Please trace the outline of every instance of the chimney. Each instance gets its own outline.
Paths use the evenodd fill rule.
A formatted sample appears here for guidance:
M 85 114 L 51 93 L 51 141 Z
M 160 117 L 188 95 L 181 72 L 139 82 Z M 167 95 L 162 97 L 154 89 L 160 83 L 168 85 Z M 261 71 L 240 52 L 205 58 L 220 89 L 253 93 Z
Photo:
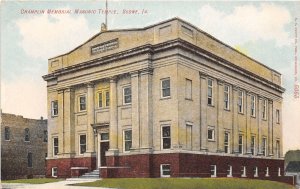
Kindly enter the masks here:
M 107 31 L 107 27 L 105 23 L 102 23 L 101 26 L 101 32 Z

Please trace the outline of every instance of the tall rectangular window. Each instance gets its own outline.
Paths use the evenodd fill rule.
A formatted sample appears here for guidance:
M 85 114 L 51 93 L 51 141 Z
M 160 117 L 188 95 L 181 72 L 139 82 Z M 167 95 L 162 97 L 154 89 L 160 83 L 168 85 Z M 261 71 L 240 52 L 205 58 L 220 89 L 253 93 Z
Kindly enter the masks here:
M 24 138 L 25 142 L 29 142 L 30 140 L 30 135 L 29 128 L 25 128 L 24 133 Z
M 255 155 L 255 136 L 251 136 L 251 141 L 250 146 L 252 156 L 253 155 Z
M 27 167 L 32 167 L 32 154 L 30 151 L 27 156 Z
M 124 87 L 123 90 L 123 104 L 131 104 L 132 100 L 132 95 L 131 86 L 126 86 L 128 87 Z
M 56 100 L 57 101 L 52 101 L 51 104 L 51 115 L 53 116 L 57 116 L 58 114 L 58 101 Z
M 58 137 L 54 137 L 56 138 L 53 138 L 53 155 L 56 156 L 58 154 L 59 148 L 58 144 L 59 140 L 58 142 Z
M 243 135 L 240 134 L 239 137 L 239 144 L 238 142 L 239 149 L 239 153 L 242 154 L 243 154 Z
M 48 134 L 47 130 L 44 130 L 44 134 L 43 132 L 44 136 L 43 134 L 43 140 L 44 142 L 48 142 Z
M 230 153 L 230 134 L 227 132 L 225 132 L 224 139 L 224 152 L 226 153 Z
M 268 119 L 267 118 L 267 100 L 264 99 L 263 102 L 263 107 L 262 114 L 264 115 L 262 115 L 264 120 Z
M 262 141 L 262 150 L 263 156 L 267 156 L 267 138 L 264 137 Z
M 253 95 L 251 95 L 251 112 L 250 112 L 252 117 L 255 117 L 255 111 L 256 113 L 255 107 L 256 109 L 255 105 L 256 107 L 256 97 Z
M 186 87 L 185 90 L 186 88 L 185 94 L 186 92 L 185 97 L 187 99 L 192 99 L 192 80 L 186 79 Z
M 216 177 L 217 175 L 217 167 L 218 166 L 214 165 L 209 166 L 211 167 L 211 177 Z
M 230 87 L 226 85 L 224 85 L 224 108 L 225 110 L 229 110 L 230 104 L 229 106 L 230 94 Z
M 244 92 L 242 91 L 238 91 L 238 111 L 239 113 L 243 113 L 244 105 L 243 104 Z
M 191 150 L 192 148 L 192 125 L 187 124 L 186 127 L 186 145 L 188 150 Z
M 162 149 L 170 149 L 171 147 L 171 137 L 170 126 L 163 126 L 162 129 Z
M 280 141 L 278 140 L 276 140 L 276 154 L 277 158 L 280 158 Z
M 169 97 L 171 96 L 170 89 L 170 78 L 165 78 L 167 79 L 162 79 L 161 82 L 161 96 L 162 98 Z
M 207 82 L 207 87 L 208 85 L 207 91 L 208 89 L 207 93 L 207 97 L 208 103 L 207 101 L 208 105 L 213 105 L 213 83 L 212 79 L 208 79 Z
M 124 142 L 123 141 L 124 146 L 124 151 L 130 151 L 130 150 L 132 146 L 132 130 L 124 130 L 124 138 L 123 136 Z
M 79 149 L 80 147 L 79 151 L 80 149 L 80 154 L 84 154 L 86 151 L 86 135 L 80 135 L 79 138 Z
M 276 123 L 278 123 L 279 125 L 280 121 L 280 113 L 278 109 L 276 109 Z
M 10 128 L 9 127 L 5 127 L 5 140 L 8 141 L 10 140 Z
M 86 96 L 80 96 L 79 99 L 79 111 L 83 111 L 86 110 Z

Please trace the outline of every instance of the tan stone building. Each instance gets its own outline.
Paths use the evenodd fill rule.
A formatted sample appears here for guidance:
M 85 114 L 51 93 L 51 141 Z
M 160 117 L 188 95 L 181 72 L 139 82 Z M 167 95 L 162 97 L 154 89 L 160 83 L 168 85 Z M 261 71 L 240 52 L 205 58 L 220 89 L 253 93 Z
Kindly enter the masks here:
M 47 140 L 48 142 L 47 131 L 47 120 L 42 119 L 38 120 L 34 119 L 23 118 L 23 116 L 5 113 L 1 113 L 1 180 L 10 179 L 26 178 L 39 177 L 44 177 L 46 172 Z
M 65 54 L 49 59 L 48 74 L 42 77 L 47 81 L 49 129 L 48 158 L 48 175 L 63 177 L 78 176 L 84 172 L 100 168 L 101 177 L 115 177 L 214 176 L 265 177 L 283 175 L 282 144 L 282 94 L 285 90 L 282 86 L 280 73 L 239 52 L 189 23 L 177 18 L 166 21 L 139 29 L 103 30 L 75 49 Z

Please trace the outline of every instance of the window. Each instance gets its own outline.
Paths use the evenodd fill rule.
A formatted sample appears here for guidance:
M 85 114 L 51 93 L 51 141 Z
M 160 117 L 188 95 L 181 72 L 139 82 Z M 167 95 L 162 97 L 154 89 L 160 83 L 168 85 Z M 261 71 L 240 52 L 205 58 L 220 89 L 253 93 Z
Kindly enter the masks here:
M 208 88 L 207 95 L 208 101 L 208 105 L 213 105 L 213 83 L 212 79 L 208 79 L 207 82 Z
M 258 177 L 258 167 L 256 167 L 258 166 L 254 167 L 254 177 Z
M 109 91 L 101 91 L 99 92 L 98 93 L 98 107 L 100 108 L 105 107 L 109 107 L 110 100 L 109 97 Z
M 271 176 L 269 174 L 269 167 L 266 167 L 266 171 L 264 172 L 266 172 L 265 176 L 267 177 Z
M 123 90 L 123 104 L 131 104 L 132 99 L 131 94 L 131 88 L 129 85 L 128 87 L 124 87 Z
M 281 168 L 279 166 L 278 171 L 278 177 L 282 176 L 281 175 Z
M 263 138 L 262 145 L 263 145 L 262 148 L 262 152 L 263 156 L 267 156 L 267 148 L 266 150 L 267 146 L 267 138 Z
M 262 114 L 264 115 L 262 115 L 264 120 L 268 119 L 267 118 L 267 100 L 264 99 L 263 102 L 263 110 Z
M 57 137 L 56 137 L 54 138 L 53 139 L 53 154 L 55 157 L 58 153 L 59 149 L 58 142 L 59 142 Z
M 250 147 L 252 156 L 253 155 L 255 155 L 255 136 L 251 136 L 251 142 Z
M 243 113 L 243 108 L 244 108 L 243 104 L 244 92 L 242 91 L 238 91 L 238 111 L 239 113 Z
M 230 93 L 229 88 L 230 90 L 229 86 L 225 85 L 224 86 L 224 108 L 225 110 L 229 110 L 230 104 L 229 106 Z
M 208 128 L 208 137 L 207 135 L 208 139 L 209 140 L 214 141 L 215 139 L 215 133 L 214 128 Z
M 27 167 L 32 167 L 32 154 L 30 151 L 27 155 Z
M 51 104 L 51 115 L 53 116 L 57 116 L 58 114 L 58 101 L 56 100 L 57 101 L 52 101 Z
M 188 150 L 191 150 L 192 148 L 192 125 L 187 124 L 186 127 L 186 145 Z
M 79 111 L 83 111 L 86 110 L 86 96 L 80 96 L 79 99 Z
M 57 177 L 57 167 L 52 167 L 52 172 L 51 170 L 52 176 L 53 177 Z
M 255 117 L 255 105 L 256 99 L 254 95 L 251 95 L 251 112 L 250 112 L 252 117 Z
M 216 177 L 217 175 L 217 169 L 216 165 L 212 165 L 210 166 L 211 168 L 211 177 Z
M 29 142 L 30 140 L 30 135 L 29 130 L 27 127 L 24 131 L 24 138 L 25 142 Z
M 170 78 L 166 78 L 168 79 L 162 79 L 161 82 L 161 94 L 162 98 L 169 97 L 171 96 L 170 91 Z
M 227 177 L 232 177 L 232 166 L 230 165 L 228 165 L 227 173 Z
M 47 130 L 44 130 L 43 140 L 44 142 L 48 142 L 48 134 Z
M 278 140 L 276 140 L 276 154 L 277 158 L 280 158 L 280 141 Z
M 276 123 L 278 123 L 279 125 L 280 121 L 280 113 L 278 109 L 276 111 Z
M 239 153 L 242 154 L 243 154 L 243 135 L 239 135 L 239 144 L 238 142 L 239 149 Z
M 171 139 L 170 126 L 163 126 L 162 129 L 162 149 L 170 149 L 171 147 Z
M 124 142 L 124 151 L 128 151 L 126 152 L 130 151 L 130 150 L 132 146 L 132 130 L 124 130 L 124 138 L 123 136 Z
M 160 167 L 161 177 L 170 177 L 171 173 L 170 166 L 170 164 L 161 164 Z
M 226 153 L 230 153 L 230 134 L 227 132 L 225 132 L 224 139 L 224 152 Z
M 192 80 L 186 79 L 186 92 L 185 90 L 186 94 L 186 99 L 192 99 Z
M 8 141 L 10 140 L 10 128 L 9 127 L 5 127 L 5 140 Z
M 84 154 L 86 151 L 86 135 L 80 135 L 79 138 L 79 149 L 80 147 L 79 151 L 80 149 L 80 154 Z
M 242 166 L 241 172 L 241 174 L 242 172 L 241 177 L 246 177 L 246 166 Z

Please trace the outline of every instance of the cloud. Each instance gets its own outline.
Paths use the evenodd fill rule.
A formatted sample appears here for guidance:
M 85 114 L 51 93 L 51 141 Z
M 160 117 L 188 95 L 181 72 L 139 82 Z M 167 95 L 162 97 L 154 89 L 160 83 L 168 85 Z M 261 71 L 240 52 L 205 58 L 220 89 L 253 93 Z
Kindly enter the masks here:
M 277 46 L 289 45 L 292 41 L 289 37 L 289 32 L 285 32 L 285 26 L 291 22 L 291 16 L 289 11 L 285 8 L 274 4 L 267 3 L 263 3 L 259 6 L 247 5 L 238 6 L 234 8 L 232 12 L 229 13 L 215 8 L 209 5 L 202 6 L 199 10 L 199 21 L 200 28 L 209 33 L 222 40 L 232 46 L 245 43 L 249 41 L 268 40 L 275 40 Z
M 63 15 L 49 15 L 45 14 L 43 15 L 30 17 L 28 18 L 23 18 L 16 21 L 16 24 L 22 37 L 22 39 L 19 44 L 24 50 L 27 55 L 33 58 L 38 58 L 47 59 L 67 52 L 71 50 L 91 37 L 96 31 L 89 28 L 88 23 L 84 16 L 80 15 L 73 17 L 67 14 Z

